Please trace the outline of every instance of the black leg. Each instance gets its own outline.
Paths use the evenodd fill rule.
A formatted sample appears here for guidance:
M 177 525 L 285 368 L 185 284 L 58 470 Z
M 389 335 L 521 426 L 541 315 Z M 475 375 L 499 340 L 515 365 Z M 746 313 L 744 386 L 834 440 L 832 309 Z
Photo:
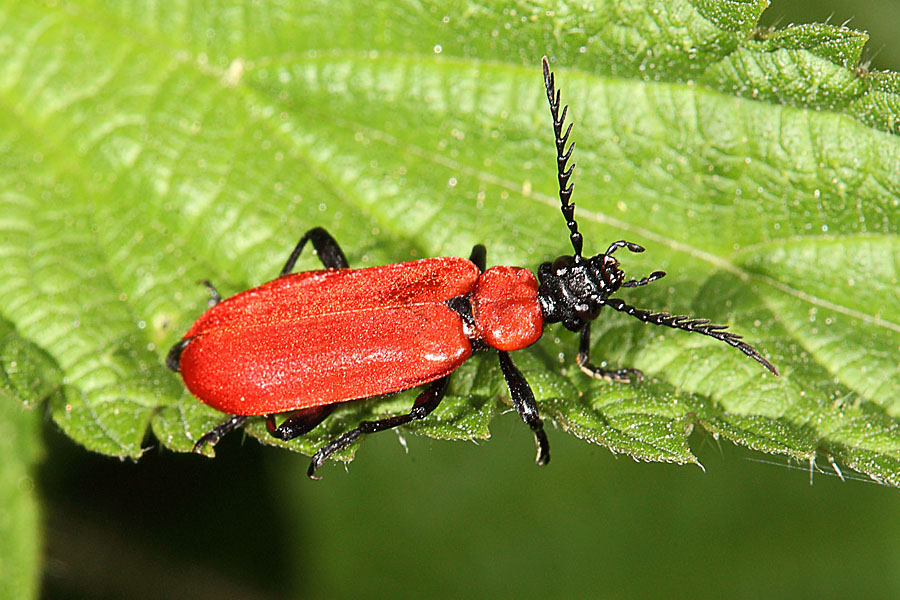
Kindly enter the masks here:
M 192 451 L 198 452 L 207 444 L 214 446 L 223 436 L 244 424 L 248 418 L 247 416 L 232 415 L 227 421 L 222 423 L 203 435 L 194 445 Z
M 336 240 L 323 228 L 317 227 L 306 232 L 299 241 L 280 272 L 279 276 L 287 275 L 292 271 L 307 241 L 311 241 L 314 249 L 323 265 L 327 268 L 334 269 L 341 269 L 348 268 L 348 262 Z
M 474 246 L 469 259 L 472 262 L 478 267 L 481 272 L 485 271 L 486 265 L 486 249 L 484 245 L 480 244 Z
M 166 362 L 168 368 L 175 372 L 180 372 L 180 356 L 185 348 L 192 339 L 182 339 L 172 347 L 167 355 Z M 209 289 L 210 297 L 208 303 L 209 309 L 221 302 L 222 298 L 214 286 L 207 280 L 203 280 L 199 282 Z
M 516 368 L 506 351 L 497 350 L 502 371 L 509 388 L 513 404 L 518 413 L 523 420 L 531 429 L 534 435 L 537 448 L 536 464 L 541 465 L 547 465 L 550 459 L 549 444 L 536 405 L 533 393 L 522 373 Z
M 576 357 L 576 361 L 580 369 L 589 376 L 622 383 L 628 383 L 633 378 L 639 381 L 643 379 L 643 375 L 641 371 L 633 368 L 626 368 L 609 370 L 600 368 L 594 365 L 590 361 L 590 322 L 586 322 L 580 333 L 579 351 Z
M 187 338 L 180 341 L 173 346 L 168 353 L 166 359 L 166 365 L 174 372 L 180 372 L 180 357 L 184 349 L 193 338 Z
M 332 404 L 330 405 L 318 406 L 298 411 L 289 416 L 281 425 L 276 427 L 275 422 L 275 415 L 268 415 L 266 419 L 266 426 L 270 435 L 284 441 L 288 441 L 307 433 L 317 426 L 332 413 L 336 405 Z
M 307 473 L 311 479 L 320 479 L 315 476 L 315 471 L 322 466 L 329 456 L 345 448 L 363 434 L 369 434 L 397 427 L 425 417 L 429 414 L 440 404 L 446 392 L 450 377 L 448 375 L 431 383 L 417 398 L 411 411 L 407 414 L 387 418 L 375 421 L 364 421 L 356 428 L 345 433 L 331 443 L 320 449 L 313 457 Z
M 209 290 L 210 298 L 207 305 L 211 308 L 221 302 L 222 298 L 217 290 L 209 280 L 202 280 L 200 283 L 205 286 Z

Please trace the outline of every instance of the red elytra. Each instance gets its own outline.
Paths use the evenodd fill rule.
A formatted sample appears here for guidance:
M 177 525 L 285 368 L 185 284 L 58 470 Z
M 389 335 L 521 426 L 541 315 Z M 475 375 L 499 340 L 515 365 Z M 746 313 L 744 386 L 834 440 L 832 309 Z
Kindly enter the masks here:
M 244 424 L 249 417 L 264 415 L 269 433 L 285 441 L 307 433 L 323 421 L 337 404 L 425 385 L 409 413 L 361 423 L 322 448 L 314 456 L 308 471 L 310 478 L 326 459 L 363 435 L 403 425 L 426 416 L 443 400 L 451 374 L 477 350 L 495 351 L 515 409 L 536 437 L 538 465 L 549 462 L 549 446 L 532 390 L 507 353 L 530 346 L 540 338 L 544 327 L 555 322 L 580 335 L 576 362 L 584 373 L 613 382 L 629 382 L 642 376 L 637 369 L 606 369 L 590 363 L 590 324 L 605 306 L 630 315 L 644 322 L 699 333 L 730 344 L 777 375 L 776 368 L 740 336 L 706 320 L 640 309 L 610 296 L 621 288 L 642 287 L 666 275 L 660 270 L 640 279 L 626 279 L 613 253 L 620 248 L 643 253 L 640 245 L 622 240 L 613 242 L 605 252 L 589 257 L 582 256 L 583 240 L 574 217 L 570 179 L 574 167 L 566 167 L 574 145 L 567 145 L 571 126 L 564 130 L 566 106 L 560 112 L 560 100 L 546 57 L 543 62 L 545 88 L 550 108 L 557 151 L 559 197 L 575 254 L 541 264 L 536 275 L 523 268 L 498 266 L 485 270 L 485 248 L 477 245 L 469 258 L 434 258 L 363 269 L 351 269 L 337 242 L 322 228 L 313 228 L 300 239 L 277 279 L 222 301 L 210 284 L 215 305 L 202 315 L 168 354 L 167 365 L 182 374 L 186 386 L 203 402 L 232 416 L 197 440 L 194 450 L 216 443 L 222 435 Z M 311 242 L 326 270 L 292 274 L 293 267 L 307 241 Z M 279 426 L 274 417 L 280 413 L 289 413 Z
M 429 383 L 451 373 L 472 355 L 472 345 L 481 342 L 503 350 L 518 350 L 535 342 L 542 333 L 543 320 L 537 296 L 538 281 L 527 269 L 496 266 L 481 274 L 477 265 L 467 259 L 443 257 L 355 270 L 346 269 L 289 274 L 220 302 L 200 317 L 183 338 L 190 340 L 180 354 L 179 368 L 188 389 L 206 404 L 225 413 L 249 416 L 281 413 L 396 392 Z M 471 297 L 474 327 L 466 327 L 461 316 L 446 304 L 454 297 Z

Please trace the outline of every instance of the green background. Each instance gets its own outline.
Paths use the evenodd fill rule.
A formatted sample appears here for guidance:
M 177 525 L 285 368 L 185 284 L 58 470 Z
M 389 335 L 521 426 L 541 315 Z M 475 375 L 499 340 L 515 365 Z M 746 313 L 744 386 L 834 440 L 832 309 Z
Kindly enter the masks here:
M 48 598 L 119 598 L 447 597 L 470 596 L 564 597 L 573 595 L 603 597 L 892 597 L 900 591 L 900 525 L 897 490 L 816 473 L 813 486 L 806 468 L 785 468 L 782 460 L 760 465 L 761 456 L 700 435 L 691 439 L 705 469 L 639 463 L 550 429 L 555 462 L 547 469 L 534 467 L 532 440 L 513 413 L 494 423 L 492 440 L 478 445 L 442 442 L 407 435 L 408 454 L 392 432 L 373 437 L 346 474 L 331 466 L 320 484 L 311 483 L 303 476 L 308 459 L 233 436 L 221 444 L 216 461 L 151 449 L 137 464 L 88 454 L 46 424 L 46 451 L 36 486 L 44 493 L 45 568 L 42 594 Z M 777 2 L 764 15 L 765 24 L 830 20 L 870 31 L 874 67 L 900 69 L 900 45 L 896 40 L 897 7 L 892 2 Z

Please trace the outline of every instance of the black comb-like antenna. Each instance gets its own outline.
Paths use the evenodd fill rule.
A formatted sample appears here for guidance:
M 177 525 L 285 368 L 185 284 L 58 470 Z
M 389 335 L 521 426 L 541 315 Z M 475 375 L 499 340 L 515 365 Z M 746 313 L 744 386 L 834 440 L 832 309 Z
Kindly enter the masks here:
M 726 330 L 728 326 L 713 324 L 707 319 L 700 319 L 661 312 L 657 313 L 632 306 L 619 299 L 607 299 L 605 304 L 616 310 L 633 316 L 644 322 L 702 334 L 724 342 L 736 348 L 759 363 L 775 375 L 779 375 L 777 368 L 768 361 L 754 348 L 742 340 L 742 336 Z M 655 273 L 646 279 L 654 278 Z M 643 284 L 639 282 L 634 286 Z
M 542 60 L 544 80 L 553 123 L 557 152 L 559 195 L 561 202 L 561 210 L 570 231 L 570 239 L 574 249 L 575 261 L 580 262 L 582 258 L 583 237 L 578 231 L 578 226 L 574 216 L 575 205 L 569 202 L 574 186 L 568 182 L 575 167 L 574 163 L 567 167 L 567 163 L 575 147 L 573 142 L 566 151 L 566 146 L 572 127 L 571 122 L 563 134 L 563 128 L 568 107 L 564 106 L 560 114 L 560 92 L 554 88 L 554 75 L 550 71 L 548 59 L 544 56 Z

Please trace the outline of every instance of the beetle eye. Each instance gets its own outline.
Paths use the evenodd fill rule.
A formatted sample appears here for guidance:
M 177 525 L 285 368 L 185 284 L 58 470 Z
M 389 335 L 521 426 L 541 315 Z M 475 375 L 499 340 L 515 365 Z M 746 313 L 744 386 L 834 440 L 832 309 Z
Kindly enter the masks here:
M 552 267 L 557 275 L 561 275 L 572 263 L 572 257 L 568 256 L 560 256 L 553 261 Z

